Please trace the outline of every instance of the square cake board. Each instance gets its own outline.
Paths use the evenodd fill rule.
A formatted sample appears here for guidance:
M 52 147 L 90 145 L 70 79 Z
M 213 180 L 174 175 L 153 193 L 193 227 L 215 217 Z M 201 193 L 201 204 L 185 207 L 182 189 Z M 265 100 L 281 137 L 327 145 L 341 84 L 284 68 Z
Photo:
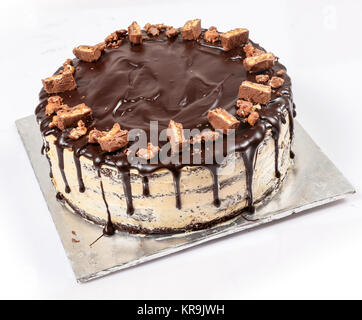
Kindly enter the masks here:
M 213 227 L 209 229 L 172 235 L 131 235 L 121 231 L 110 237 L 102 237 L 92 245 L 95 240 L 102 235 L 102 228 L 85 221 L 79 216 L 72 213 L 60 202 L 56 198 L 56 191 L 49 177 L 48 162 L 45 156 L 41 154 L 42 138 L 34 116 L 29 116 L 16 121 L 16 125 L 31 163 L 66 253 L 69 259 L 77 281 L 84 282 L 164 256 L 212 240 L 277 220 L 308 209 L 334 201 L 355 193 L 355 189 L 308 135 L 298 122 L 295 122 L 295 136 L 294 151 L 296 155 L 294 167 L 289 171 L 288 175 L 281 188 L 270 201 L 258 207 L 255 214 L 249 216 L 245 214 Z

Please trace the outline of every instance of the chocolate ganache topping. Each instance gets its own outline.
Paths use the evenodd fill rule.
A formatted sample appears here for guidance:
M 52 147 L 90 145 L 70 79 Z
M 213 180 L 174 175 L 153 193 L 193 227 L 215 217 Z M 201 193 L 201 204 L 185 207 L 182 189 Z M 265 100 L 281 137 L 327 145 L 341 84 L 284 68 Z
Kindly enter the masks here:
M 203 38 L 206 30 L 202 30 L 197 40 L 187 41 L 179 34 L 169 38 L 166 31 L 162 30 L 149 38 L 143 30 L 143 42 L 135 46 L 124 33 L 115 47 L 106 47 L 98 60 L 90 63 L 73 58 L 75 89 L 57 93 L 63 100 L 63 104 L 74 106 L 84 104 L 92 109 L 93 117 L 87 126 L 88 133 L 95 128 L 102 131 L 110 131 L 116 122 L 124 130 L 141 129 L 150 135 L 150 121 L 158 121 L 159 132 L 168 127 L 170 120 L 182 124 L 184 129 L 198 129 L 211 128 L 208 119 L 208 111 L 221 107 L 241 121 L 236 131 L 234 151 L 241 152 L 246 170 L 248 197 L 248 212 L 254 212 L 252 188 L 253 170 L 256 152 L 268 129 L 271 129 L 275 144 L 275 176 L 279 178 L 278 161 L 278 141 L 281 123 L 285 123 L 284 110 L 288 112 L 291 140 L 293 136 L 293 118 L 295 114 L 295 107 L 293 103 L 290 77 L 284 72 L 286 68 L 277 61 L 265 71 L 250 73 L 243 64 L 246 55 L 243 44 L 226 51 L 219 40 L 208 42 Z M 55 135 L 59 166 L 66 187 L 65 193 L 71 192 L 64 169 L 63 152 L 64 148 L 71 148 L 74 153 L 74 162 L 77 170 L 80 192 L 84 192 L 86 187 L 83 182 L 79 157 L 83 156 L 92 160 L 100 178 L 102 165 L 107 164 L 118 169 L 122 177 L 123 187 L 127 200 L 127 213 L 131 215 L 134 210 L 132 202 L 132 190 L 130 180 L 130 169 L 136 169 L 143 178 L 143 188 L 145 197 L 149 194 L 147 175 L 161 168 L 168 169 L 173 174 L 176 198 L 175 204 L 179 208 L 183 207 L 180 195 L 180 174 L 183 166 L 193 166 L 189 164 L 133 164 L 129 162 L 123 148 L 113 152 L 107 152 L 101 149 L 100 145 L 89 142 L 87 134 L 75 139 L 69 138 L 70 127 L 63 130 L 49 125 L 54 117 L 45 113 L 49 97 L 53 95 L 42 89 L 39 96 L 40 102 L 35 111 L 43 136 Z M 258 83 L 261 75 L 271 77 L 280 76 L 284 81 L 279 88 L 271 91 L 271 100 L 258 109 L 259 119 L 251 125 L 237 114 L 238 91 L 243 81 Z M 203 159 L 201 166 L 208 168 L 213 178 L 214 192 L 214 205 L 219 206 L 218 163 L 206 164 Z M 104 230 L 105 234 L 112 234 L 114 230 L 101 179 L 101 188 L 108 215 L 108 221 Z M 260 46 L 248 40 L 256 50 L 263 50 Z M 42 151 L 50 150 L 46 140 Z M 160 147 L 166 142 L 160 142 Z

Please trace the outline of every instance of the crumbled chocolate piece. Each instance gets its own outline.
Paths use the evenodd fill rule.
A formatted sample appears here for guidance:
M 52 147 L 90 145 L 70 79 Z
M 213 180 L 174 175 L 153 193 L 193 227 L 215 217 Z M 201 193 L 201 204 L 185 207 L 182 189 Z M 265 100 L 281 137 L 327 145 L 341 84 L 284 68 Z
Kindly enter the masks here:
M 281 76 L 285 74 L 286 70 L 284 69 L 282 69 L 280 70 L 276 73 L 278 76 Z
M 172 152 L 176 153 L 181 151 L 183 144 L 186 142 L 183 131 L 183 127 L 181 123 L 178 123 L 172 120 L 170 120 L 167 131 L 167 135 L 171 145 L 171 148 Z
M 220 137 L 220 133 L 216 131 L 206 130 L 200 134 L 193 137 L 192 138 L 190 141 L 191 144 L 195 144 L 200 143 L 203 141 L 207 142 L 208 141 L 215 141 Z
M 201 33 L 201 20 L 199 19 L 193 19 L 195 20 L 190 20 L 186 22 L 184 26 L 182 27 L 181 32 L 182 36 L 184 40 L 197 40 Z
M 43 86 L 46 92 L 50 94 L 53 93 L 58 93 L 72 90 L 76 88 L 77 86 L 72 73 L 73 72 L 65 71 L 63 73 L 53 76 L 47 78 L 42 80 Z
M 269 80 L 269 75 L 263 74 L 259 74 L 261 75 L 256 75 L 256 77 L 255 78 L 257 83 L 267 83 Z
M 247 122 L 252 126 L 254 126 L 258 119 L 259 119 L 259 115 L 258 112 L 254 111 L 252 112 L 251 112 L 247 119 Z
M 106 47 L 111 48 L 119 48 L 123 41 L 123 39 L 127 33 L 127 30 L 123 29 L 120 30 L 118 30 L 112 33 L 108 36 L 106 37 L 105 42 Z
M 250 102 L 243 100 L 238 100 L 237 103 L 238 111 L 237 109 L 237 114 L 241 117 L 246 117 L 252 112 L 253 104 Z
M 96 45 L 101 52 L 103 52 L 105 50 L 106 46 L 107 45 L 103 42 L 101 43 L 100 43 Z
M 207 118 L 209 122 L 215 130 L 222 130 L 223 134 L 227 134 L 228 130 L 231 129 L 237 129 L 240 123 L 234 116 L 229 113 L 224 109 L 220 108 L 216 108 L 218 109 L 210 110 L 208 114 Z
M 59 73 L 69 72 L 73 74 L 74 74 L 75 70 L 74 66 L 73 65 L 73 61 L 71 59 L 67 59 L 64 63 L 63 66 L 63 70 Z
M 245 100 L 254 102 L 255 103 L 266 104 L 270 101 L 271 97 L 271 87 L 267 85 L 264 85 L 255 83 L 248 81 L 243 81 L 239 89 L 238 97 Z
M 247 43 L 243 48 L 244 51 L 247 58 L 248 57 L 257 56 L 265 53 L 264 51 L 256 48 L 250 43 Z
M 168 38 L 172 38 L 178 35 L 179 34 L 179 30 L 175 28 L 171 27 L 167 29 L 166 34 Z
M 89 133 L 88 138 L 88 142 L 91 143 L 98 143 L 98 139 L 102 137 L 107 133 L 96 129 L 92 129 Z
M 268 52 L 270 53 L 264 53 L 256 56 L 248 57 L 244 59 L 243 64 L 246 70 L 253 73 L 256 72 L 260 72 L 266 70 L 270 68 L 274 65 L 275 57 L 272 53 Z
M 87 62 L 93 62 L 97 61 L 100 57 L 102 52 L 99 47 L 100 46 L 92 46 L 82 45 L 73 49 L 73 52 L 76 57 L 80 60 Z
M 99 143 L 102 150 L 108 152 L 113 152 L 117 150 L 122 148 L 128 144 L 128 130 L 121 130 L 119 123 L 115 123 L 110 131 L 100 131 L 94 128 L 89 134 L 88 140 L 91 144 L 96 142 Z
M 143 158 L 147 160 L 154 158 L 160 150 L 161 149 L 157 146 L 155 146 L 151 143 L 148 143 L 147 148 L 142 148 L 138 150 L 137 155 L 139 157 Z
M 50 115 L 57 112 L 58 111 L 63 108 L 63 102 L 62 104 L 63 99 L 59 96 L 52 96 L 48 98 L 48 103 L 45 110 L 45 114 L 49 116 Z
M 68 136 L 70 138 L 74 140 L 76 140 L 83 136 L 87 133 L 87 129 L 84 122 L 81 120 L 79 120 L 77 124 L 77 127 L 72 129 Z
M 204 37 L 205 41 L 213 43 L 219 40 L 219 34 L 217 28 L 213 26 L 212 26 L 208 29 L 209 30 L 205 32 Z
M 284 83 L 284 79 L 283 79 L 279 77 L 274 77 L 276 76 L 272 77 L 269 83 L 272 88 L 275 89 L 280 88 Z
M 134 44 L 141 44 L 143 39 L 142 36 L 142 32 L 140 27 L 136 21 L 134 21 L 128 28 L 128 33 L 130 42 Z
M 227 32 L 220 35 L 221 43 L 224 50 L 228 51 L 241 45 L 247 42 L 249 38 L 249 30 L 241 28 L 239 28 Z
M 71 127 L 75 126 L 81 119 L 85 124 L 92 119 L 92 110 L 87 106 L 83 103 L 78 105 L 74 107 L 67 107 L 62 109 L 58 111 L 56 116 L 53 117 L 52 122 L 48 125 L 51 127 L 57 127 L 61 130 Z
M 172 26 L 168 26 L 162 23 L 160 24 L 156 24 L 155 26 L 158 30 L 162 31 L 160 30 L 164 30 L 172 28 Z
M 152 25 L 149 23 L 148 23 L 144 26 L 144 31 L 145 29 L 146 33 L 152 36 L 158 36 L 160 33 L 159 29 L 156 25 Z

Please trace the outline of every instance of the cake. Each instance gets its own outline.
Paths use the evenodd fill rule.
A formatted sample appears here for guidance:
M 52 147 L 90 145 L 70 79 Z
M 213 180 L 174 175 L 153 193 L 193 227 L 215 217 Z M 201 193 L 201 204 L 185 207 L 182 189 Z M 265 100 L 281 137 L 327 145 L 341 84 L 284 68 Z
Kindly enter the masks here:
M 94 45 L 81 45 L 73 49 L 75 59 L 69 59 L 51 76 L 43 80 L 43 87 L 39 96 L 40 102 L 35 111 L 44 143 L 42 151 L 49 162 L 51 179 L 57 192 L 57 197 L 69 210 L 102 227 L 104 234 L 111 235 L 116 231 L 150 234 L 182 232 L 210 227 L 244 213 L 253 214 L 258 206 L 277 191 L 292 165 L 293 119 L 295 115 L 290 79 L 277 57 L 249 39 L 249 30 L 240 28 L 221 33 L 216 27 L 202 28 L 200 18 L 186 22 L 182 28 L 147 23 L 142 30 L 136 21 L 126 29 L 118 30 L 107 36 L 104 42 Z

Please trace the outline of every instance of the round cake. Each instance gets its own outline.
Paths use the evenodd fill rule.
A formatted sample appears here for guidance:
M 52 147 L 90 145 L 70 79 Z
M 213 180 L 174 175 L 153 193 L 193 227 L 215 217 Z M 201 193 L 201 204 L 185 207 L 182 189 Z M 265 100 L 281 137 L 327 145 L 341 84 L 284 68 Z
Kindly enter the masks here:
M 50 176 L 57 191 L 57 197 L 73 212 L 103 227 L 104 234 L 111 235 L 117 230 L 135 233 L 170 233 L 207 228 L 245 212 L 252 214 L 260 203 L 278 189 L 292 164 L 293 118 L 295 114 L 290 79 L 277 57 L 249 39 L 249 30 L 241 28 L 221 33 L 214 26 L 204 30 L 199 19 L 187 21 L 181 29 L 161 24 L 146 24 L 142 30 L 135 21 L 125 30 L 118 30 L 106 37 L 105 41 L 96 45 L 81 45 L 72 50 L 76 58 L 67 60 L 51 77 L 44 79 L 36 115 L 44 141 L 43 152 L 50 164 Z

